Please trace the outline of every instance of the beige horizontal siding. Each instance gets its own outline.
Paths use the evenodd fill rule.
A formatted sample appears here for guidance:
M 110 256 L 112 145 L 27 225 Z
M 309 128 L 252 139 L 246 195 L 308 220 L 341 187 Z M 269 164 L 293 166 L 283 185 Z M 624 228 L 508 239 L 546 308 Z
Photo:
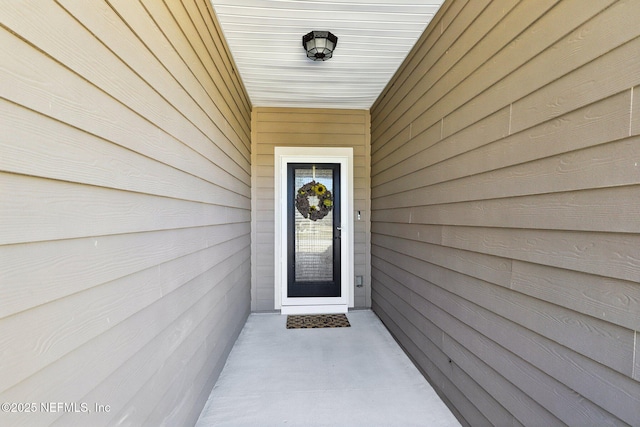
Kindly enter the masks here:
M 188 425 L 194 423 L 250 310 L 251 106 L 233 65 L 208 1 L 200 0 L 162 2 L 117 0 L 90 2 L 63 0 L 56 2 L 7 2 L 1 6 L 0 129 L 0 342 L 0 401 L 5 402 L 70 402 L 109 405 L 109 412 L 86 414 L 47 412 L 0 415 L 1 425 L 112 425 L 123 422 L 139 425 Z
M 253 204 L 252 263 L 253 267 L 252 284 L 252 309 L 259 311 L 274 310 L 274 285 L 275 266 L 274 251 L 275 240 L 274 231 L 274 211 L 275 207 L 274 194 L 274 147 L 281 146 L 352 147 L 354 155 L 354 210 L 361 211 L 363 220 L 355 222 L 354 275 L 363 276 L 364 286 L 354 290 L 354 303 L 356 307 L 370 307 L 370 227 L 369 220 L 370 198 L 370 152 L 369 141 L 370 131 L 369 112 L 361 110 L 304 109 L 288 108 L 270 108 L 260 107 L 254 109 L 252 122 L 253 142 L 252 154 Z
M 629 1 L 603 1 L 469 2 L 453 0 L 446 3 L 372 109 L 372 305 L 405 348 L 467 425 L 640 425 L 639 323 L 640 313 L 640 229 L 637 219 L 640 201 L 638 100 L 640 32 L 634 20 L 640 15 L 640 3 Z

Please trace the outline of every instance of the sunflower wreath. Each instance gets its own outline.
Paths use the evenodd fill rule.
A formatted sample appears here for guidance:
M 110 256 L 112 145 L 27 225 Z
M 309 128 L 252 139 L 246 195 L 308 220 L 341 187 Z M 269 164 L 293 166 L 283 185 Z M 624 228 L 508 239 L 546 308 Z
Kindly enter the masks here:
M 314 180 L 304 185 L 298 189 L 295 202 L 296 207 L 303 217 L 315 221 L 323 218 L 333 209 L 333 198 L 331 193 L 324 184 L 318 183 Z M 316 196 L 318 200 L 318 206 L 310 204 L 309 196 Z

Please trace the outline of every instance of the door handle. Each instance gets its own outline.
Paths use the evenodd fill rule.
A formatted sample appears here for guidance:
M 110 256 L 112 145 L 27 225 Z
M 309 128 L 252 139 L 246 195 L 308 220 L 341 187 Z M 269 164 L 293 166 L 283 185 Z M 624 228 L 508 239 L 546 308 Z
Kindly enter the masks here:
M 341 226 L 337 226 L 336 228 L 339 232 L 340 231 L 342 230 Z

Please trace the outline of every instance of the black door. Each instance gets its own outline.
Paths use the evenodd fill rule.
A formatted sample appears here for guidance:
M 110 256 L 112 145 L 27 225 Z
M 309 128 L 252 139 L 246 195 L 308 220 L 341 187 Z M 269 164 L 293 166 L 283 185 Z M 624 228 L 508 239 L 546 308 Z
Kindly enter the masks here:
M 341 229 L 340 218 L 340 164 L 289 163 L 287 171 L 287 194 L 288 200 L 287 217 L 288 297 L 341 297 L 340 279 L 341 275 L 340 256 Z

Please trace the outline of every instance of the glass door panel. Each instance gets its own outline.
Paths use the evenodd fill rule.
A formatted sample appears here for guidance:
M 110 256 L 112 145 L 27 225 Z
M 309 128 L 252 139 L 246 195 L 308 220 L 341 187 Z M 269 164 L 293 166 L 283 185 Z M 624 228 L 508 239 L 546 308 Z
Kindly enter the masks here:
M 288 297 L 340 297 L 340 243 L 339 164 L 288 164 L 288 219 L 287 223 L 288 233 Z

